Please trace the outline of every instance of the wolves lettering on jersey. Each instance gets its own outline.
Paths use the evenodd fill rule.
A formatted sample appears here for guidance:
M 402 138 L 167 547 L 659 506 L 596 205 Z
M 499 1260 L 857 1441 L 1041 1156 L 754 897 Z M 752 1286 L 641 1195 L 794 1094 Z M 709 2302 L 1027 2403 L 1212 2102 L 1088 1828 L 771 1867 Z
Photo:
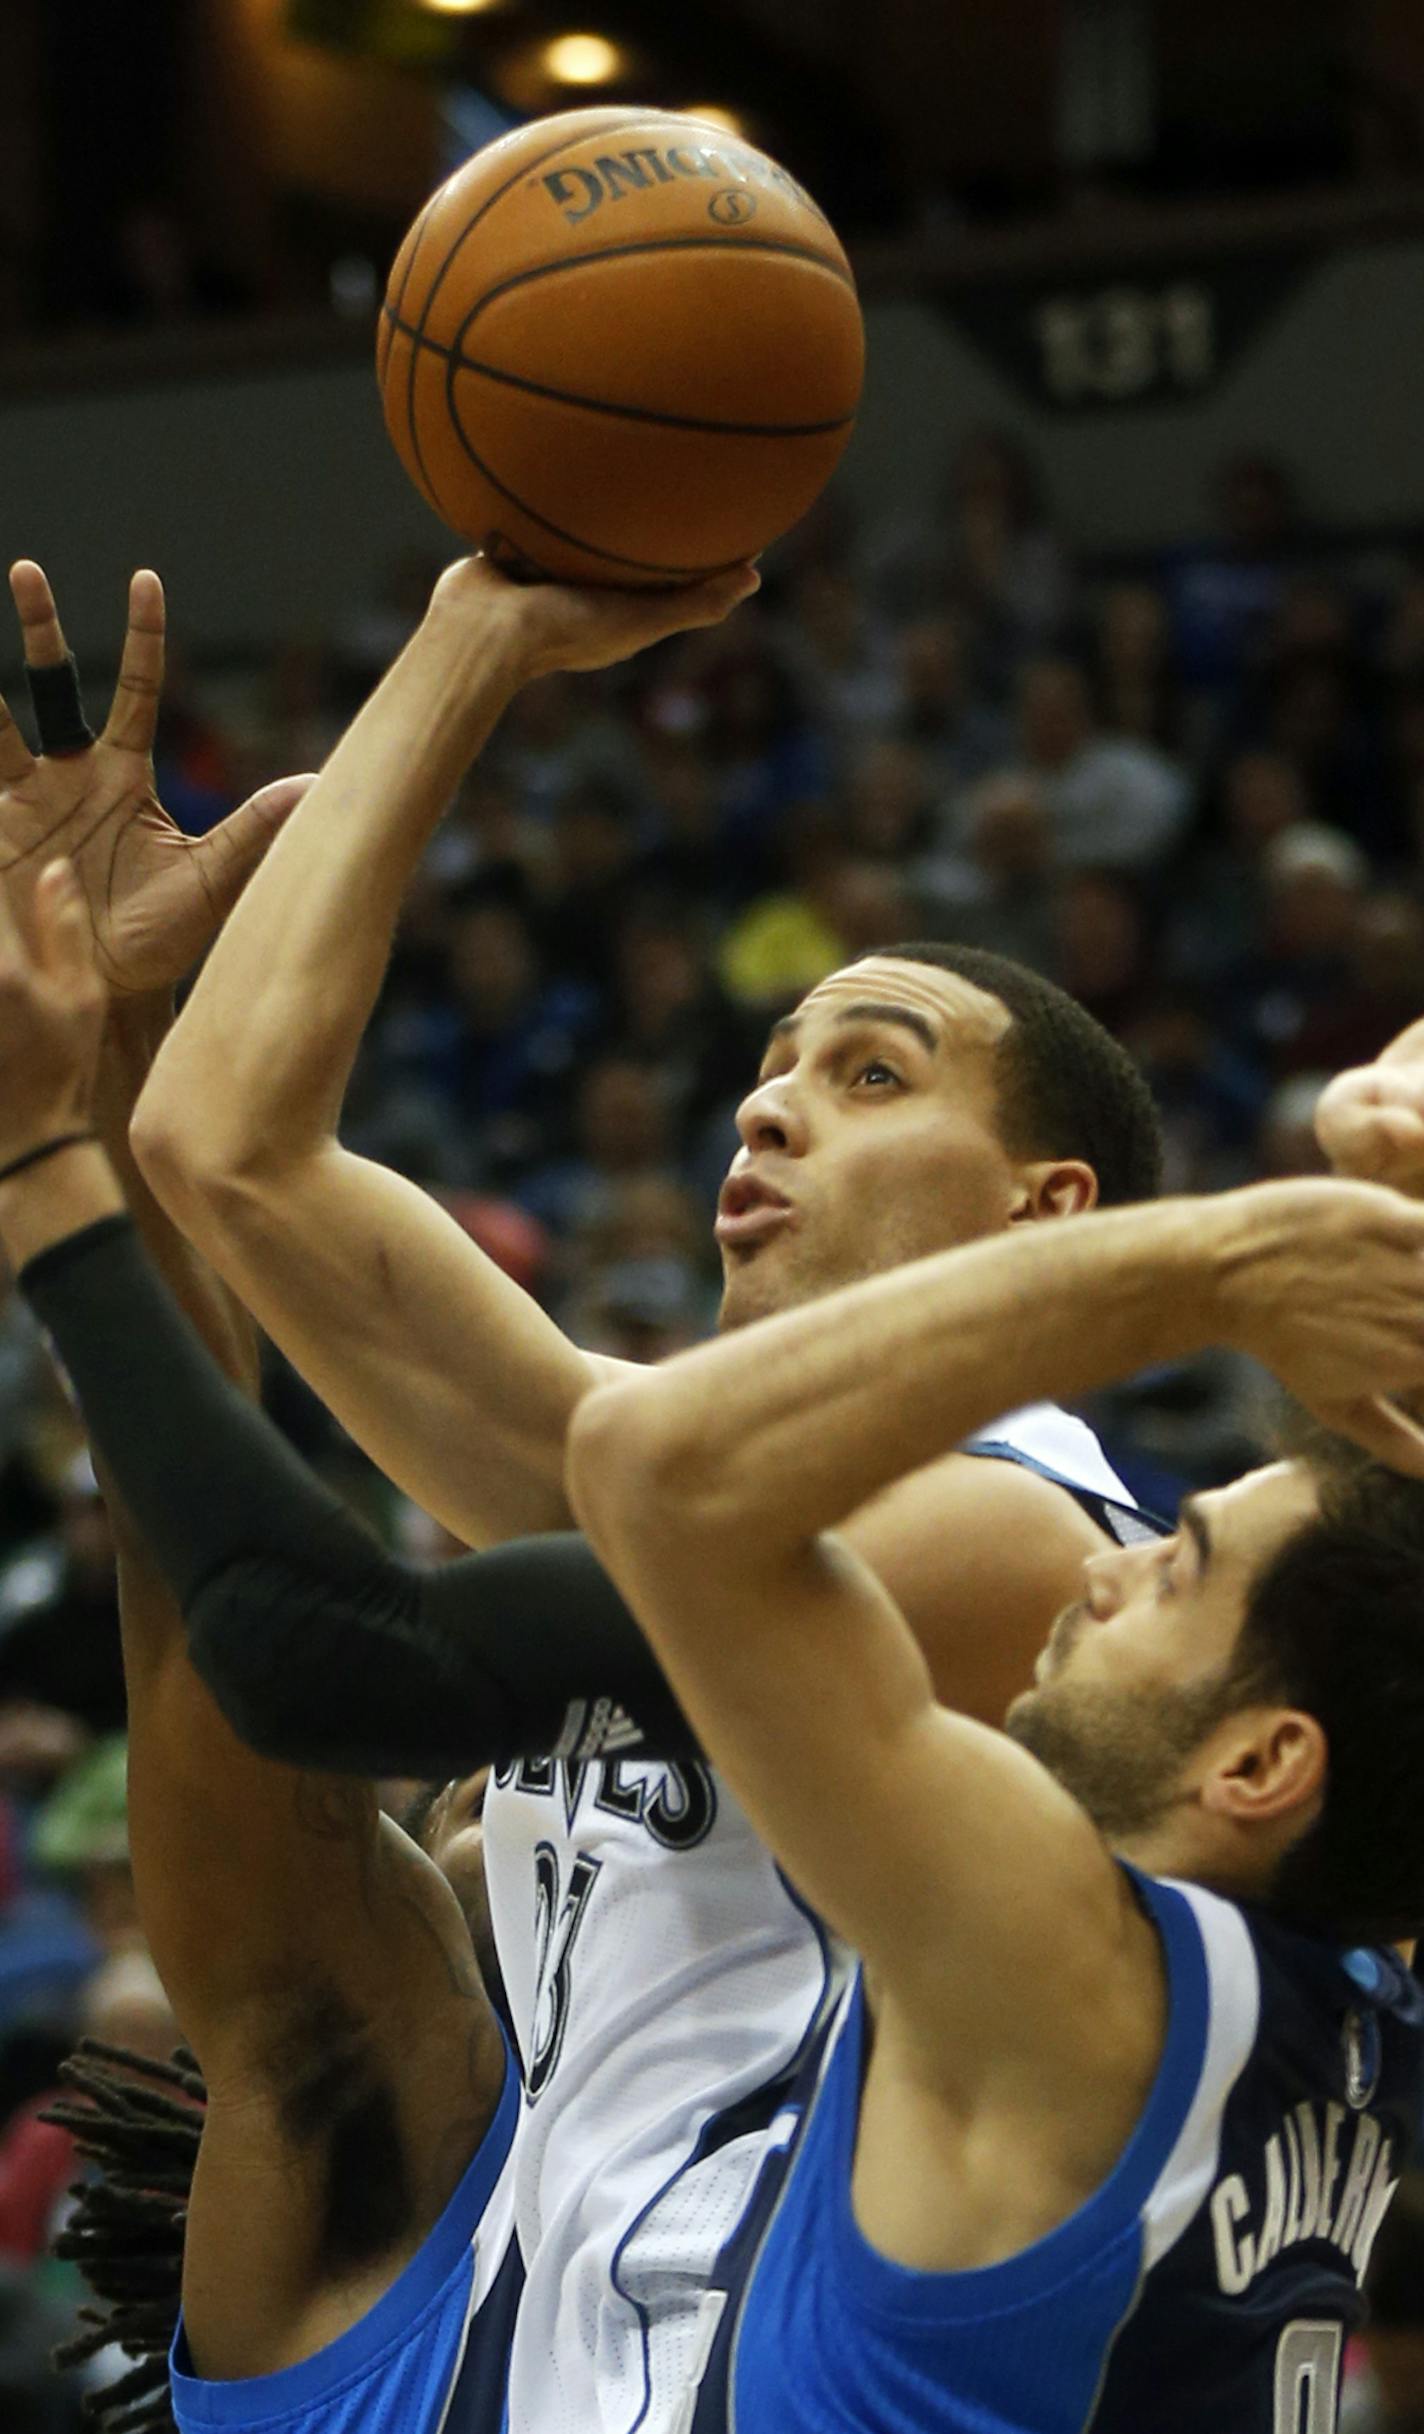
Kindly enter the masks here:
M 508 1772 L 490 1788 L 483 1822 L 491 1911 L 517 2039 L 529 2081 L 516 2161 L 516 2220 L 527 2272 L 511 2360 L 509 2434 L 677 2434 L 709 2344 L 703 2296 L 755 2188 L 787 2080 L 805 2058 L 828 1996 L 845 1978 L 846 1958 L 796 1897 L 724 1785 L 703 1768 L 655 1764 L 623 1746 L 627 1719 L 593 1707 L 571 1715 L 557 1759 Z M 1030 1465 L 1061 1484 L 1114 1536 L 1144 1526 L 1088 1428 L 1045 1406 L 1002 1421 L 973 1451 Z
M 849 2199 L 864 2056 L 864 1999 L 857 1979 L 840 2017 L 769 2228 L 732 2260 L 747 2277 L 720 2309 L 692 2434 L 1111 2434 L 1197 2434 L 1207 2425 L 1242 2434 L 1333 2434 L 1341 2349 L 1362 2311 L 1359 2282 L 1397 2174 L 1413 2143 L 1424 2089 L 1424 2003 L 1410 1974 L 1387 1952 L 1344 1953 L 1193 1888 L 1136 1878 L 1160 1930 L 1169 1973 L 1169 2022 L 1161 2066 L 1136 2130 L 1104 2187 L 1054 2233 L 1001 2264 L 954 2274 L 914 2273 L 874 2253 L 856 2225 Z
M 181 2434 L 501 2434 L 507 2395 L 508 2365 L 524 2271 L 513 2235 L 514 2198 L 513 2141 L 520 2113 L 519 2076 L 511 2055 L 496 2116 L 438 2223 L 384 2296 L 349 2330 L 306 2361 L 276 2373 L 234 2381 L 208 2382 L 193 2375 L 181 2322 L 173 2347 L 171 2370 L 172 2409 Z
M 587 1792 L 595 1809 L 645 1827 L 654 1840 L 668 1850 L 690 1850 L 710 1832 L 716 1816 L 716 1792 L 709 1769 L 700 1763 L 668 1763 L 659 1770 L 659 1779 L 650 1783 L 614 1758 L 597 1763 L 546 1758 L 525 1760 L 496 1772 L 495 1787 L 512 1787 L 532 1797 L 556 1799 L 570 1832 Z

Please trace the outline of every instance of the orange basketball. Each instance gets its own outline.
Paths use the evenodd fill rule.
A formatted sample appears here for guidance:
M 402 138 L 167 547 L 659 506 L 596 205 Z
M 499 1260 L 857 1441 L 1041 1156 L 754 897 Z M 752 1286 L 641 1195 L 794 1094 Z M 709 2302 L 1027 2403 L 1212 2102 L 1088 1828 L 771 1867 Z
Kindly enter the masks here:
M 378 338 L 378 371 L 387 426 L 406 470 L 444 522 L 517 573 L 623 585 L 681 582 L 754 555 L 801 517 L 823 487 L 850 437 L 863 375 L 863 329 L 852 274 L 837 236 L 808 194 L 770 158 L 712 125 L 680 114 L 604 106 L 541 119 L 481 150 L 436 192 L 404 240 L 392 271 Z

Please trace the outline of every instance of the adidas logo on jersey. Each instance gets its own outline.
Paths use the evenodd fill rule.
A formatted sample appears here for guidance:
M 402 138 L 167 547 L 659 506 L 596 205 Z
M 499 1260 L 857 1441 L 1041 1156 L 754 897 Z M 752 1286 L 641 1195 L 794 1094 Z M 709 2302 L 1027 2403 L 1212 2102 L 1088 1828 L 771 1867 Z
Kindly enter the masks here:
M 641 1728 L 622 1706 L 605 1697 L 591 1701 L 575 1700 L 566 1708 L 564 1724 L 553 1753 L 557 1759 L 578 1764 L 640 1748 L 644 1739 Z

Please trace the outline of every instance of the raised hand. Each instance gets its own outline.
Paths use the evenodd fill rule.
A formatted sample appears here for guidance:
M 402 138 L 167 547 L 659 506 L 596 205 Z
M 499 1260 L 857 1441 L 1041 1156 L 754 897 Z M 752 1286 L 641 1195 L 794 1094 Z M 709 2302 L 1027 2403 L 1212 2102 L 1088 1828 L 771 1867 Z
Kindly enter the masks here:
M 1205 1227 L 1220 1231 L 1216 1292 L 1225 1338 L 1263 1362 L 1320 1421 L 1395 1467 L 1424 1477 L 1424 1428 L 1399 1405 L 1424 1402 L 1424 1211 L 1399 1194 L 1367 1183 L 1312 1180 L 1252 1187 L 1201 1205 Z
M 165 626 L 163 592 L 157 575 L 142 570 L 131 581 L 128 628 L 112 706 L 102 734 L 94 741 L 32 753 L 9 711 L 0 699 L 0 881 L 19 920 L 26 924 L 37 872 L 58 854 L 69 860 L 90 927 L 97 969 L 113 993 L 126 997 L 170 989 L 203 954 L 274 835 L 311 780 L 284 778 L 262 789 L 202 839 L 188 839 L 156 799 L 152 747 L 163 675 Z M 51 589 L 40 566 L 22 559 L 11 570 L 11 588 L 21 623 L 27 668 L 60 670 L 68 657 Z
M 458 614 L 469 605 L 487 613 L 489 602 L 499 605 L 524 660 L 526 679 L 557 671 L 591 671 L 611 666 L 679 632 L 719 623 L 760 585 L 755 569 L 748 564 L 693 584 L 635 590 L 612 587 L 521 584 L 500 573 L 482 556 L 452 564 L 438 582 L 431 605 L 434 612 Z
M 1320 1145 L 1338 1174 L 1387 1184 L 1413 1197 L 1424 1198 L 1424 1022 L 1423 1018 L 1408 1026 L 1371 1065 L 1345 1071 L 1328 1084 L 1316 1108 L 1315 1126 Z

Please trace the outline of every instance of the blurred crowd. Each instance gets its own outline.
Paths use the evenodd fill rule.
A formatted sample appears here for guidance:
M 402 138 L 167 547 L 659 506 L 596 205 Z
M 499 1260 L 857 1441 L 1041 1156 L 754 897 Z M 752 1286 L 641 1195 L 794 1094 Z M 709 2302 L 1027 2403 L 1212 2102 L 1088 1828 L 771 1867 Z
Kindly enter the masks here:
M 1424 555 L 1315 530 L 1286 465 L 1262 454 L 1219 469 L 1211 538 L 1126 567 L 1076 563 L 1030 460 L 998 432 L 966 443 L 919 519 L 864 529 L 835 494 L 767 564 L 762 594 L 724 629 L 685 638 L 602 678 L 547 677 L 521 696 L 453 804 L 419 872 L 347 1105 L 348 1140 L 433 1189 L 475 1239 L 589 1347 L 654 1359 L 708 1331 L 718 1298 L 709 1219 L 768 1023 L 820 976 L 859 952 L 916 937 L 954 937 L 1018 957 L 1059 980 L 1131 1047 L 1149 1076 L 1167 1122 L 1169 1189 L 1204 1189 L 1318 1166 L 1310 1118 L 1324 1076 L 1370 1057 L 1424 1007 Z M 0 2422 L 9 2434 L 69 2425 L 71 2386 L 22 2380 L 76 2297 L 67 2268 L 41 2262 L 71 2171 L 68 2138 L 37 2119 L 76 2028 L 162 2052 L 175 2033 L 134 1922 L 125 1861 L 121 1682 L 108 1525 L 74 1423 L 14 1300 L 0 1310 Z M 161 728 L 160 792 L 187 828 L 201 831 L 263 777 L 319 762 L 420 614 L 437 562 L 410 561 L 335 635 L 289 639 L 263 669 L 175 667 Z M 1095 1415 L 1134 1486 L 1157 1505 L 1238 1469 L 1260 1444 L 1265 1398 L 1248 1365 L 1215 1355 L 1103 1397 Z M 1424 2426 L 1424 2217 L 1408 2216 L 1394 2349 L 1351 2402 L 1372 2434 Z M 439 1552 L 431 1524 L 398 1508 L 288 1370 L 272 1366 L 271 1405 L 301 1447 L 412 1551 Z

